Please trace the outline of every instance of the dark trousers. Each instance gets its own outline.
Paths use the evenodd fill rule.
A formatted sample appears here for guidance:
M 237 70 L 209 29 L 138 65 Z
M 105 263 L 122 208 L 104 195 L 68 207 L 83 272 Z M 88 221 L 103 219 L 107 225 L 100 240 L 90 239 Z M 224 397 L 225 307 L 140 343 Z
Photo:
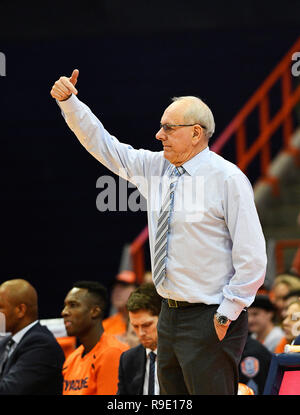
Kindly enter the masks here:
M 173 395 L 177 394 L 214 395 L 233 395 L 238 393 L 238 367 L 248 334 L 248 322 L 247 311 L 242 311 L 237 320 L 232 321 L 223 340 L 219 341 L 214 327 L 213 318 L 218 306 L 201 304 L 192 307 L 180 308 L 170 308 L 164 300 L 158 322 L 158 343 L 157 366 L 161 394 Z

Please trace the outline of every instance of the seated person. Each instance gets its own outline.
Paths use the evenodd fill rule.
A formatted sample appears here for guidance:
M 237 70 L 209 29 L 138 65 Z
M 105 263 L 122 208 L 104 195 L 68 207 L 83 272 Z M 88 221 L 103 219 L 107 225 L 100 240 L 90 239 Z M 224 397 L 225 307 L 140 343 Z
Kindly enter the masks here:
M 282 323 L 284 317 L 283 313 L 285 304 L 285 298 L 290 291 L 300 290 L 300 277 L 290 274 L 279 274 L 275 279 L 273 283 L 270 295 L 271 295 L 271 299 L 275 306 L 276 310 L 276 320 L 278 324 Z
M 249 334 L 242 356 L 241 361 L 239 365 L 239 381 L 252 389 L 255 395 L 259 395 L 263 394 L 264 389 L 268 374 L 272 356 L 272 354 L 263 344 L 252 338 Z
M 110 316 L 103 320 L 103 325 L 105 332 L 119 336 L 125 335 L 127 330 L 128 312 L 126 306 L 127 301 L 130 294 L 137 287 L 136 280 L 136 276 L 134 272 L 125 270 L 117 274 L 115 283 L 114 283 L 111 295 L 111 304 L 112 308 Z
M 106 290 L 100 283 L 93 281 L 81 281 L 76 283 L 66 296 L 62 313 L 67 333 L 70 336 L 76 336 L 81 345 L 67 357 L 63 369 L 64 382 L 63 395 L 114 395 L 117 391 L 119 358 L 122 352 L 128 349 L 128 346 L 116 339 L 115 336 L 104 332 L 102 324 L 102 314 L 106 306 L 107 296 Z
M 38 320 L 38 299 L 36 290 L 28 281 L 21 279 L 13 279 L 2 283 L 0 287 L 0 311 L 4 314 L 6 322 L 6 331 L 10 333 L 10 336 L 6 336 L 0 343 L 0 395 L 6 395 L 10 394 L 19 395 L 53 395 L 62 393 L 62 376 L 61 372 L 64 360 L 64 355 L 63 351 L 57 342 L 53 334 L 49 331 L 47 327 L 41 325 Z
M 249 331 L 251 332 L 251 336 L 257 340 L 267 348 L 270 352 L 274 352 L 276 347 L 284 336 L 284 332 L 279 326 L 275 326 L 274 321 L 274 317 L 276 309 L 273 303 L 272 303 L 267 295 L 257 295 L 253 303 L 249 306 L 248 311 L 248 319 Z
M 287 309 L 291 303 L 300 299 L 300 289 L 298 290 L 293 290 L 289 291 L 287 295 L 283 297 L 284 302 L 282 314 L 283 318 L 285 318 Z
M 158 295 L 153 283 L 144 283 L 133 292 L 130 296 L 127 303 L 127 307 L 131 324 L 141 344 L 123 353 L 120 359 L 119 372 L 118 395 L 155 395 L 159 394 L 159 387 L 156 368 L 157 338 L 157 322 L 161 307 L 161 297 Z
M 281 343 L 277 347 L 275 351 L 277 353 L 284 353 L 284 348 L 286 344 L 298 344 L 298 338 L 300 331 L 300 301 L 298 300 L 293 301 L 295 302 L 291 302 L 286 311 L 285 317 L 283 321 L 283 328 L 285 335 Z
M 116 338 L 122 342 L 128 345 L 130 349 L 131 348 L 134 347 L 140 344 L 140 343 L 139 339 L 134 330 L 130 322 L 129 318 L 128 318 L 126 331 L 124 334 L 116 335 Z

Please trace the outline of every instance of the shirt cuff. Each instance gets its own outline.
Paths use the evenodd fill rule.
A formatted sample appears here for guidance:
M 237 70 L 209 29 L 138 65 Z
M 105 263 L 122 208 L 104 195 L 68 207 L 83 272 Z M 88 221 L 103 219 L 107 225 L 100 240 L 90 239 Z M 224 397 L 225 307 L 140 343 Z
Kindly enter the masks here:
M 64 113 L 69 113 L 74 112 L 79 110 L 80 101 L 78 99 L 73 93 L 67 100 L 63 101 L 57 101 L 58 104 Z
M 244 306 L 236 302 L 230 300 L 226 298 L 225 297 L 217 310 L 218 313 L 225 316 L 229 319 L 233 321 L 237 319 L 244 308 Z

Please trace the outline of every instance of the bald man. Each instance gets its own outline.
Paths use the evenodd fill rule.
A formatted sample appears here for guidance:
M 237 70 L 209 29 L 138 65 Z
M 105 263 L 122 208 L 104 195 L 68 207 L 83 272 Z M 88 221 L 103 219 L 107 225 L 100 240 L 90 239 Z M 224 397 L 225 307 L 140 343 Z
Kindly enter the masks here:
M 175 97 L 162 115 L 159 129 L 154 137 L 162 143 L 162 151 L 157 152 L 134 148 L 111 135 L 87 106 L 76 97 L 79 70 L 74 70 L 71 77 L 62 77 L 53 84 L 51 94 L 58 102 L 68 125 L 85 148 L 97 159 L 114 173 L 136 185 L 147 202 L 149 237 L 153 281 L 163 301 L 157 327 L 158 333 L 157 366 L 161 394 L 236 394 L 238 390 L 238 366 L 248 333 L 246 308 L 251 304 L 258 289 L 264 281 L 266 266 L 265 241 L 255 206 L 251 184 L 240 168 L 209 150 L 209 141 L 215 130 L 214 117 L 209 107 L 198 97 L 191 96 Z M 139 207 L 128 204 L 135 212 Z
M 0 343 L 0 395 L 14 394 L 18 395 L 55 394 L 62 394 L 62 383 L 63 381 L 61 372 L 64 360 L 64 353 L 51 332 L 45 327 L 41 325 L 38 320 L 38 298 L 36 290 L 28 281 L 21 279 L 13 279 L 2 283 L 0 286 L 0 311 L 5 316 L 7 336 Z

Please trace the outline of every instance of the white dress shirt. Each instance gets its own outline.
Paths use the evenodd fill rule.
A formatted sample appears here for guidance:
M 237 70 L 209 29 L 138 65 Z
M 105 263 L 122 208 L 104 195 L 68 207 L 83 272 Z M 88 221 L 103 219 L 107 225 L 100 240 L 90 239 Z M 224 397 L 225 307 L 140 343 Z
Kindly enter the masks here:
M 149 377 L 150 362 L 150 358 L 149 355 L 152 350 L 148 348 L 146 348 L 146 365 L 144 382 L 143 391 L 143 395 L 148 395 Z M 160 393 L 158 378 L 157 373 L 157 359 L 156 357 L 155 363 L 154 382 L 154 395 L 159 395 Z M 157 355 L 157 349 L 156 349 L 152 351 Z
M 174 196 L 174 211 L 170 220 L 170 231 L 168 235 L 168 256 L 166 266 L 166 278 L 157 290 L 162 297 L 181 301 L 196 302 L 211 304 L 219 304 L 218 312 L 235 321 L 243 308 L 251 305 L 258 289 L 263 284 L 266 268 L 266 255 L 265 242 L 255 205 L 252 188 L 247 178 L 238 167 L 207 148 L 182 165 L 186 171 L 178 180 Z M 59 102 L 67 123 L 82 144 L 91 154 L 111 171 L 136 185 L 147 202 L 147 207 L 151 264 L 153 270 L 155 238 L 160 207 L 168 190 L 170 177 L 173 165 L 164 158 L 163 152 L 154 152 L 142 149 L 136 150 L 129 145 L 120 142 L 106 131 L 102 124 L 85 104 L 80 101 L 76 96 L 72 95 L 67 101 Z

